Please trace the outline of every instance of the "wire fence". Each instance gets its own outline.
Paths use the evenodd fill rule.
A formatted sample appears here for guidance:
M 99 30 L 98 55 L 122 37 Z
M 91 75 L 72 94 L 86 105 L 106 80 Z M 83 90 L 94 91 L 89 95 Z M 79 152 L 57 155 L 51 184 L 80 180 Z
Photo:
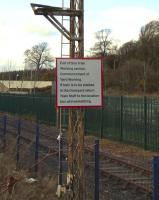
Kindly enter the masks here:
M 37 123 L 16 118 L 12 116 L 8 116 L 4 115 L 6 116 L 1 116 L 0 121 L 1 122 L 0 127 L 1 135 L 0 133 L 1 139 L 1 149 L 8 150 L 6 149 L 10 146 L 12 146 L 14 154 L 13 158 L 15 158 L 17 163 L 17 167 L 21 169 L 25 168 L 28 169 L 35 169 L 31 171 L 39 171 L 38 168 L 39 161 L 40 162 L 43 169 L 44 171 L 44 166 L 42 166 L 42 165 L 47 163 L 46 160 L 54 154 L 54 155 L 58 155 L 58 144 L 56 139 L 57 135 L 58 134 L 56 129 L 52 127 L 48 127 L 44 125 Z M 57 158 L 54 163 L 53 161 L 53 166 L 57 166 Z M 12 140 L 13 144 L 12 145 L 10 144 L 10 140 Z M 46 170 L 48 173 L 49 169 L 47 166 Z M 51 163 L 50 165 L 50 170 L 51 168 Z
M 1 155 L 2 155 L 8 158 L 8 163 L 4 166 L 6 170 L 3 177 L 1 177 L 1 171 L 0 174 L 0 196 L 5 198 L 5 194 L 9 191 L 12 186 L 12 182 L 6 182 L 6 178 L 9 176 L 15 180 L 14 184 L 20 180 L 25 178 L 26 176 L 31 177 L 36 177 L 38 181 L 42 177 L 54 177 L 54 181 L 57 186 L 52 189 L 55 195 L 59 179 L 59 174 L 62 178 L 60 184 L 67 186 L 67 150 L 66 134 L 63 135 L 62 146 L 62 153 L 61 151 L 62 158 L 60 158 L 60 166 L 63 166 L 59 172 L 59 149 L 57 137 L 59 133 L 57 129 L 52 126 L 47 126 L 43 124 L 36 122 L 28 121 L 24 119 L 9 115 L 1 115 L 0 118 L 0 163 L 1 161 Z M 13 165 L 15 161 L 15 166 L 10 170 L 6 169 L 9 165 Z M 23 171 L 26 173 L 20 175 L 17 171 Z M 18 175 L 15 176 L 15 167 Z M 67 194 L 65 194 L 63 199 L 68 199 L 70 198 L 65 198 Z M 1 188 L 1 182 L 5 187 Z M 58 199 L 55 197 L 52 199 Z M 2 162 L 0 168 L 2 167 Z
M 52 126 L 48 126 L 41 124 L 37 122 L 33 122 L 18 118 L 14 116 L 2 115 L 0 117 L 0 182 L 0 199 L 10 199 L 13 194 L 14 199 L 28 199 L 29 197 L 35 199 L 35 200 L 40 198 L 39 195 L 49 189 L 52 195 L 47 198 L 47 194 L 44 195 L 46 200 L 51 198 L 56 199 L 56 191 L 58 179 L 58 146 L 57 137 L 58 133 L 56 129 Z M 44 189 L 37 194 L 32 192 L 33 188 L 35 189 L 34 184 L 27 182 L 35 178 L 37 181 L 45 177 L 44 181 L 48 180 L 45 187 L 38 184 L 37 186 Z M 24 187 L 21 192 L 18 190 L 19 186 L 15 189 L 15 187 L 18 183 L 19 181 Z M 52 188 L 47 188 L 47 184 L 51 184 Z M 30 184 L 30 191 L 27 190 L 29 186 L 25 184 Z M 65 168 L 63 176 L 66 175 L 66 168 Z M 64 160 L 63 166 L 65 166 L 66 161 Z M 52 183 L 49 183 L 51 179 Z M 23 195 L 24 189 L 25 193 Z
M 131 148 L 123 144 L 109 142 L 105 144 L 102 140 L 98 140 L 94 141 L 88 137 L 85 142 L 85 151 L 84 158 L 85 162 L 84 189 L 84 200 L 93 200 L 91 199 L 100 200 L 128 200 L 137 199 L 148 200 L 152 199 L 152 192 L 153 194 L 153 200 L 157 200 L 159 197 L 159 182 L 158 184 L 159 176 L 158 172 L 159 170 L 159 161 L 158 157 L 153 158 L 154 154 L 150 154 L 150 152 L 143 152 L 135 148 Z M 14 116 L 4 115 L 0 115 L 0 157 L 1 159 L 1 154 L 7 152 L 9 156 L 9 162 L 11 166 L 11 160 L 15 160 L 17 170 L 22 170 L 27 171 L 27 175 L 30 177 L 45 177 L 49 176 L 54 177 L 55 184 L 57 187 L 58 182 L 59 168 L 58 157 L 59 153 L 58 140 L 57 142 L 58 131 L 52 126 L 47 126 L 41 123 L 28 121 Z M 66 184 L 67 172 L 67 143 L 64 136 L 63 140 L 62 169 L 60 172 L 62 176 L 62 184 Z M 14 170 L 3 173 L 5 176 L 12 175 Z M 4 190 L 0 190 L 4 194 L 7 189 L 7 185 L 5 185 Z M 52 192 L 56 193 L 56 188 L 55 186 Z M 0 180 L 5 180 L 2 176 Z

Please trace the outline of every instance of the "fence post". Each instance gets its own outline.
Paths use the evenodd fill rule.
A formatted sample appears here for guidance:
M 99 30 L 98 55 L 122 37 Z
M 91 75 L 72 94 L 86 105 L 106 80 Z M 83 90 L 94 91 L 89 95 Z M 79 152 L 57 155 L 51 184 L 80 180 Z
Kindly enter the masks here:
M 7 118 L 6 114 L 3 118 L 3 147 L 4 151 L 6 147 L 6 130 L 7 122 Z
M 159 198 L 159 156 L 155 156 L 153 159 L 153 200 L 158 200 Z
M 144 96 L 144 149 L 147 150 L 147 98 L 148 97 Z
M 62 134 L 60 131 L 58 138 L 57 139 L 59 143 L 59 169 L 58 173 L 59 171 L 58 178 L 58 183 L 56 195 L 59 197 L 61 197 L 61 195 L 62 189 L 61 191 L 62 188 L 62 183 L 63 185 L 62 181 L 63 182 L 62 172 L 63 168 L 62 161 L 63 152 L 63 148 L 62 144 L 63 146 L 62 139 Z
M 18 121 L 17 134 L 16 150 L 16 168 L 18 168 L 20 153 L 20 142 L 21 128 L 21 120 L 19 119 Z
M 63 154 L 62 156 L 63 152 L 63 146 L 62 139 L 62 135 L 60 132 L 60 134 L 59 138 L 60 136 L 59 141 L 59 185 L 62 185 L 62 180 L 63 182 L 62 177 L 62 172 L 63 168 L 62 163 L 62 158 Z
M 120 141 L 123 141 L 123 96 L 121 96 L 120 99 Z
M 94 173 L 95 177 L 95 183 L 94 196 L 94 200 L 99 200 L 99 140 L 95 140 L 95 175 Z
M 35 148 L 35 173 L 39 172 L 38 171 L 38 167 L 39 153 L 39 138 L 40 134 L 39 129 L 39 125 L 37 122 L 36 127 L 36 135 Z

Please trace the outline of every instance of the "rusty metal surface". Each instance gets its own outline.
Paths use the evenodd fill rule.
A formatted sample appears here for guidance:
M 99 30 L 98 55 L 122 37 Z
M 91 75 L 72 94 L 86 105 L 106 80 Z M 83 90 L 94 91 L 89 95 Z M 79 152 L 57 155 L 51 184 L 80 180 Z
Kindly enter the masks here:
M 83 13 L 82 12 L 81 10 L 68 9 L 70 8 L 67 9 L 59 7 L 55 7 L 49 6 L 38 4 L 33 4 L 32 2 L 31 6 L 34 12 L 34 14 L 39 15 L 48 15 L 63 16 L 79 16 Z

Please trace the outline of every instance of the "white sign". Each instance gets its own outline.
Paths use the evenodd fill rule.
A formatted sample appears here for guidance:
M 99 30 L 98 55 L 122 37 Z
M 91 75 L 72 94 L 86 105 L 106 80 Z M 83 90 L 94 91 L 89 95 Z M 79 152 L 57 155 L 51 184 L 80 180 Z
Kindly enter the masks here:
M 56 91 L 57 99 L 57 107 L 87 107 L 102 106 L 102 60 L 96 58 L 92 59 L 86 58 L 80 59 L 58 58 L 56 59 L 57 73 Z

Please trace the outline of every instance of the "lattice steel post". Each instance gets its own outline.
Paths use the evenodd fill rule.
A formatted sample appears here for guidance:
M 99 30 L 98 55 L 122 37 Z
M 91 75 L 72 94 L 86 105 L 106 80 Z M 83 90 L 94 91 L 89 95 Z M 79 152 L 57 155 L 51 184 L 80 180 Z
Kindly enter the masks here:
M 69 112 L 69 124 L 68 139 L 69 143 L 68 154 L 68 174 L 72 180 L 73 199 L 83 200 L 84 198 L 84 180 L 83 182 L 84 175 L 83 177 L 84 171 L 84 155 L 83 157 L 84 151 L 84 126 L 83 119 L 84 117 L 82 109 L 71 109 Z M 71 16 L 70 19 L 70 31 L 71 35 L 70 50 L 70 57 L 73 58 L 80 58 L 84 56 L 84 26 L 83 19 L 84 13 L 83 15 L 84 9 L 83 0 L 70 0 L 70 9 L 73 10 L 79 10 L 81 11 L 81 15 L 77 17 Z M 76 40 L 75 42 L 74 38 L 78 38 L 77 42 Z
M 33 10 L 36 15 L 42 15 L 66 37 L 70 42 L 70 58 L 82 58 L 84 55 L 84 0 L 70 0 L 70 8 L 66 9 L 44 5 L 38 4 L 31 4 Z M 84 128 L 83 121 L 84 115 L 82 109 L 70 109 L 69 112 L 68 140 L 68 185 L 71 191 L 72 195 L 69 199 L 84 200 L 83 181 L 84 165 L 83 161 L 84 141 Z M 70 30 L 66 30 L 68 29 L 54 16 L 70 16 Z

